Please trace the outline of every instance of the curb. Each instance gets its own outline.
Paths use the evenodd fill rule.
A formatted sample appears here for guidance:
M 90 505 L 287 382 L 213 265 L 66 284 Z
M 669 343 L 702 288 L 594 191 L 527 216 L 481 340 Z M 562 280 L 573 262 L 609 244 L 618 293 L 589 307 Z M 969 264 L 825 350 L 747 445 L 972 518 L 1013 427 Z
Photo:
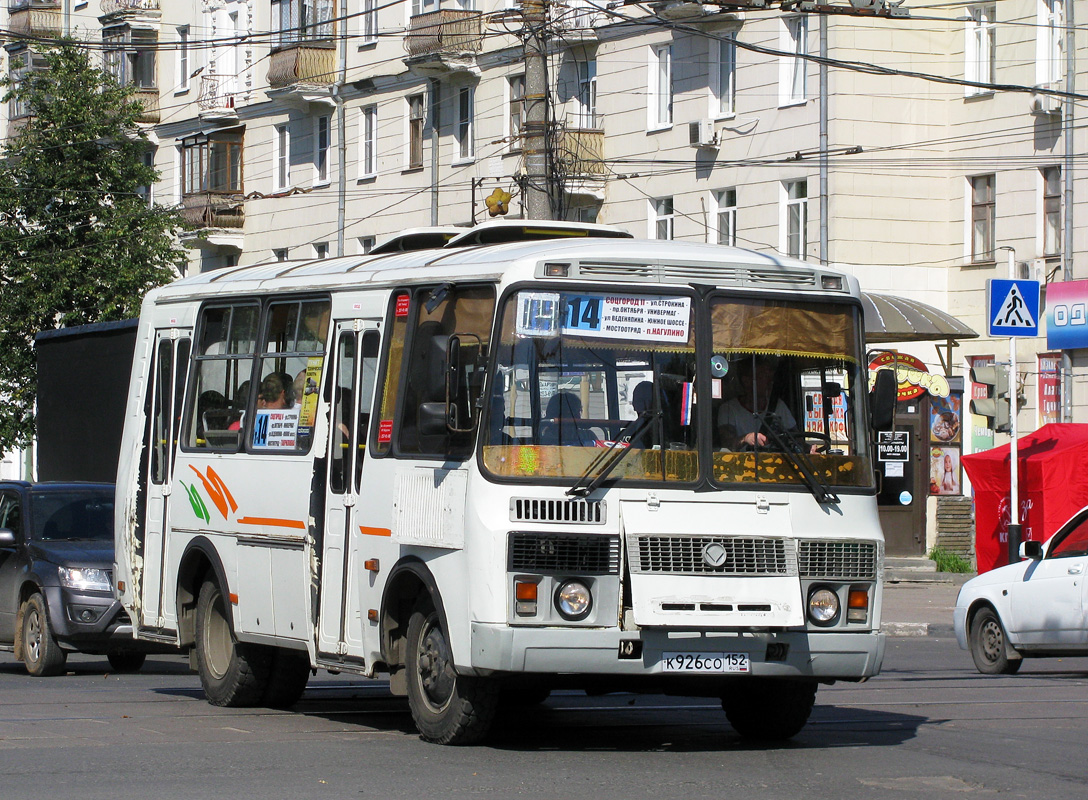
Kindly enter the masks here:
M 889 637 L 919 637 L 934 636 L 949 637 L 954 636 L 954 626 L 945 624 L 906 622 L 885 622 L 880 629 Z

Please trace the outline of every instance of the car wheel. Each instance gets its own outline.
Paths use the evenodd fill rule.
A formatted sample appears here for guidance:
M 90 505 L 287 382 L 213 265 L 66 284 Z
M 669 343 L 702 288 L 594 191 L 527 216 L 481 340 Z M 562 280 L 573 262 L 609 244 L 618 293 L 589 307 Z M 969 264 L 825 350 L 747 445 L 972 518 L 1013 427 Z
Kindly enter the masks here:
M 998 615 L 992 608 L 986 607 L 978 611 L 971 622 L 969 640 L 971 656 L 979 672 L 985 674 L 1015 674 L 1022 664 L 1022 658 L 1009 658 L 1009 649 L 1005 632 Z
M 794 736 L 802 730 L 811 714 L 818 687 L 817 682 L 812 680 L 789 680 L 758 678 L 752 678 L 734 682 L 729 686 L 732 690 L 722 697 L 722 706 L 731 725 L 743 738 L 761 741 L 783 741 Z
M 267 686 L 272 661 L 270 649 L 237 642 L 232 632 L 224 596 L 215 581 L 206 581 L 200 589 L 197 606 L 195 646 L 198 672 L 207 699 L 212 705 L 232 707 L 256 706 L 262 702 Z
M 430 605 L 414 611 L 409 621 L 406 660 L 407 690 L 411 714 L 422 739 L 439 744 L 470 744 L 482 740 L 487 734 L 495 717 L 499 696 L 498 684 L 490 679 L 459 675 L 455 671 L 447 637 L 437 612 Z
M 146 659 L 146 654 L 129 650 L 120 650 L 107 653 L 107 657 L 112 670 L 119 673 L 137 672 L 141 669 Z
M 45 601 L 41 593 L 35 593 L 28 598 L 22 609 L 22 626 L 21 631 L 23 659 L 29 674 L 38 677 L 46 677 L 60 674 L 66 662 L 67 654 L 59 645 L 53 635 L 49 623 Z

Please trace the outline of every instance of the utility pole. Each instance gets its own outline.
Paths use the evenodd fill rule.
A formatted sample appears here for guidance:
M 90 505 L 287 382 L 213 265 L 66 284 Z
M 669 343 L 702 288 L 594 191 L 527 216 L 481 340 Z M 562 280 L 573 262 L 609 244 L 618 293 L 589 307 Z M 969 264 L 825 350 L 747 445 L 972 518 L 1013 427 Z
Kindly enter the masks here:
M 525 170 L 525 181 L 523 187 L 523 203 L 528 219 L 553 219 L 552 178 L 549 172 L 548 146 L 549 122 L 547 87 L 547 66 L 544 36 L 546 17 L 545 0 L 520 0 L 525 30 L 524 56 L 525 70 L 525 88 L 523 96 L 523 147 Z

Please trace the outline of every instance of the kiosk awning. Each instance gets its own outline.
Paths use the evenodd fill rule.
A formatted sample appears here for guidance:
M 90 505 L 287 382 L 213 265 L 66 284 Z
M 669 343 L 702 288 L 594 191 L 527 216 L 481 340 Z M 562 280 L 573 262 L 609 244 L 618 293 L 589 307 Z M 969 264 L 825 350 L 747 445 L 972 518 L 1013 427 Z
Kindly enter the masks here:
M 925 303 L 897 296 L 862 292 L 866 341 L 870 344 L 897 342 L 944 341 L 950 343 L 960 339 L 978 338 L 979 334 L 956 318 Z

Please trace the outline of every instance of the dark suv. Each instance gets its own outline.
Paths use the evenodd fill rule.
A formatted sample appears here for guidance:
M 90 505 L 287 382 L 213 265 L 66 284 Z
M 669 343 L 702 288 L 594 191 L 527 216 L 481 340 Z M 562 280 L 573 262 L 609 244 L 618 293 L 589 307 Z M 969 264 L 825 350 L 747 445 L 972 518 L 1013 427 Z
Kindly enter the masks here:
M 131 622 L 114 596 L 112 581 L 114 489 L 112 484 L 72 483 L 29 483 L 21 481 L 0 481 L 0 650 L 13 650 L 17 659 L 24 661 L 29 672 L 37 677 L 61 673 L 69 650 L 107 656 L 114 671 L 135 671 L 141 667 L 147 655 L 132 637 Z

